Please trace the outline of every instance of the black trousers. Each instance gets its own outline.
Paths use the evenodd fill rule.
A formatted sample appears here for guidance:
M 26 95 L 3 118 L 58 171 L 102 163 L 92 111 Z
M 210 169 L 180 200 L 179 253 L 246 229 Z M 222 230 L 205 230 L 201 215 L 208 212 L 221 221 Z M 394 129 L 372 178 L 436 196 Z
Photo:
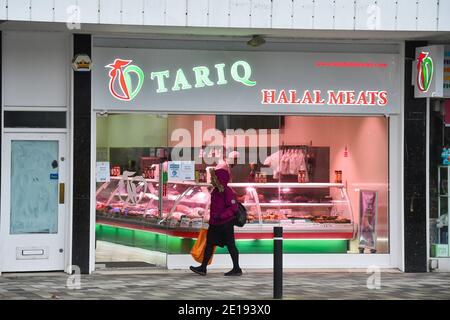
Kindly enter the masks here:
M 239 253 L 235 241 L 234 228 L 234 224 L 232 220 L 223 225 L 218 226 L 210 225 L 208 230 L 205 250 L 204 257 L 201 267 L 206 270 L 209 261 L 213 253 L 214 247 L 217 245 L 222 247 L 226 245 L 232 260 L 233 264 L 233 269 L 239 269 Z

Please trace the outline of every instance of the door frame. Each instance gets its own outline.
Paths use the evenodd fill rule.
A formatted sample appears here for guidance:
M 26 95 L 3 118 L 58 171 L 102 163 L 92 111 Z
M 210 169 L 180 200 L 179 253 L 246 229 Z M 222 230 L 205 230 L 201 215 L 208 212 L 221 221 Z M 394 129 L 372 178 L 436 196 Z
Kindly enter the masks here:
M 5 152 L 6 140 L 13 140 L 15 136 L 19 139 L 29 138 L 31 140 L 41 135 L 58 138 L 59 143 L 63 145 L 65 164 L 64 170 L 65 182 L 65 204 L 64 221 L 60 232 L 62 232 L 64 255 L 64 261 L 63 268 L 60 270 L 67 273 L 71 273 L 72 251 L 72 229 L 72 198 L 71 194 L 72 190 L 71 183 L 71 152 L 69 140 L 69 134 L 67 129 L 26 129 L 4 128 L 2 136 L 2 152 L 1 159 L 2 163 L 1 170 L 1 187 L 2 193 L 1 200 L 1 208 L 0 215 L 7 211 L 5 206 L 9 204 L 9 201 L 5 202 L 3 198 L 5 195 L 6 179 L 10 177 L 10 168 L 6 168 L 5 163 L 6 157 L 10 156 Z M 0 276 L 3 269 L 4 258 L 2 245 L 0 242 Z M 7 235 L 1 234 L 1 228 L 0 227 L 0 239 Z

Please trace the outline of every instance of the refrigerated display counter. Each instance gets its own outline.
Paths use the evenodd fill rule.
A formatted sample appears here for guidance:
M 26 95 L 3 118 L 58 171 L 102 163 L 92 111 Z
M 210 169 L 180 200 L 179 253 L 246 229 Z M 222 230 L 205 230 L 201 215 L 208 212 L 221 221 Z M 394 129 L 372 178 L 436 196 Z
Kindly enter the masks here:
M 283 226 L 285 239 L 353 239 L 357 230 L 350 201 L 344 184 L 336 183 L 230 183 L 229 186 L 236 191 L 238 198 L 248 210 L 248 221 L 244 227 L 235 229 L 237 239 L 271 239 L 274 226 Z M 126 179 L 112 176 L 110 181 L 99 185 L 96 197 L 96 209 L 97 223 L 114 226 L 161 233 L 179 237 L 195 238 L 200 228 L 206 227 L 209 219 L 210 192 L 212 187 L 210 184 L 190 182 L 169 182 L 164 189 L 161 204 L 159 202 L 159 181 L 137 177 L 130 177 Z

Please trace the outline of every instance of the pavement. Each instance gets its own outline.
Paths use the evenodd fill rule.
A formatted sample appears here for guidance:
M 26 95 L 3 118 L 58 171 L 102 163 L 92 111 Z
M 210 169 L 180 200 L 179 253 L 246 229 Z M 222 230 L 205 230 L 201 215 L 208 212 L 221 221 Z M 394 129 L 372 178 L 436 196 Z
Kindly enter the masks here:
M 205 276 L 199 276 L 189 271 L 171 270 L 105 270 L 96 272 L 90 275 L 72 276 L 62 273 L 30 273 L 4 274 L 0 275 L 0 300 L 42 300 L 46 299 L 69 300 L 214 300 L 222 299 L 229 300 L 245 300 L 249 299 L 268 300 L 273 298 L 273 274 L 266 270 L 245 270 L 242 277 L 223 277 L 223 270 L 213 270 Z M 403 273 L 396 271 L 383 271 L 379 273 L 348 271 L 288 271 L 283 274 L 283 300 L 318 300 L 327 299 L 336 300 L 359 299 L 363 300 L 382 299 L 403 300 L 450 299 L 450 273 Z

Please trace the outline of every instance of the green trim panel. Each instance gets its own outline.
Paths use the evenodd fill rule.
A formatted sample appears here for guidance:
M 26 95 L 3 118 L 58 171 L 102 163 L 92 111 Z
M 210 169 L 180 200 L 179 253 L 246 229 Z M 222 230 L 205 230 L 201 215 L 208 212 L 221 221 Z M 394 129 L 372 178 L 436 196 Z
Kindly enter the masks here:
M 170 254 L 189 254 L 194 243 L 195 239 L 176 237 L 147 231 L 130 229 L 96 224 L 96 239 L 132 247 L 136 247 L 148 250 L 163 252 Z M 283 253 L 347 253 L 348 240 L 309 240 L 300 239 L 296 240 L 289 239 L 283 241 Z M 241 254 L 268 254 L 273 253 L 273 240 L 236 240 L 238 249 Z M 223 248 L 217 247 L 217 254 L 229 253 L 226 247 Z

